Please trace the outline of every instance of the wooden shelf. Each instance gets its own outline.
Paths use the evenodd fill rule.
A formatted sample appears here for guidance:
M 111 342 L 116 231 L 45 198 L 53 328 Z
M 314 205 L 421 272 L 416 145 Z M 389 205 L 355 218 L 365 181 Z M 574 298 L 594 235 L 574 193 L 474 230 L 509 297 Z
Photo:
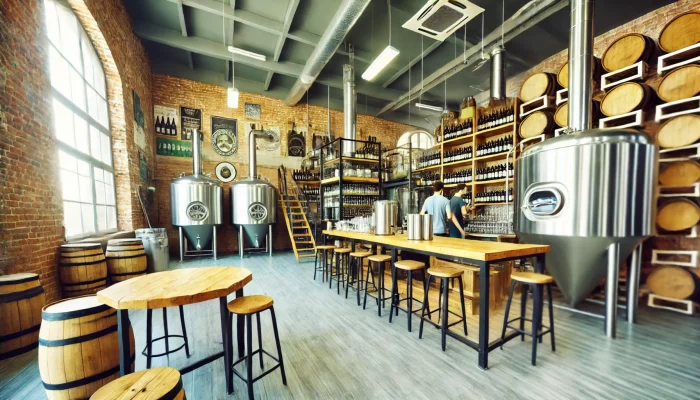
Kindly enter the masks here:
M 473 159 L 467 159 L 465 160 L 461 160 L 444 164 L 442 164 L 442 167 L 450 167 L 457 166 L 465 164 L 469 164 L 471 163 Z
M 452 139 L 442 142 L 443 146 L 454 146 L 462 144 L 469 142 L 471 142 L 473 137 L 475 136 L 475 134 L 472 134 L 468 135 Z
M 474 204 L 474 207 L 485 206 L 497 206 L 502 205 L 513 204 L 513 202 L 507 202 L 509 203 L 502 202 L 498 202 L 500 203 L 478 203 Z
M 343 182 L 358 183 L 375 183 L 375 184 L 379 183 L 379 178 L 350 177 L 346 177 L 348 176 L 342 178 Z M 339 177 L 331 177 L 333 178 L 328 178 L 321 181 L 321 184 L 324 185 L 336 183 L 339 183 L 340 180 Z
M 349 196 L 353 197 L 358 196 L 362 196 L 379 197 L 379 194 L 355 194 L 343 193 L 343 195 L 344 197 Z M 324 197 L 339 197 L 339 194 L 335 194 L 331 195 L 324 194 Z
M 508 131 L 512 131 L 516 125 L 515 123 L 511 123 L 503 125 L 497 127 L 488 129 L 481 131 L 477 131 L 474 136 L 486 137 L 495 136 L 499 134 L 507 133 Z
M 447 188 L 453 188 L 457 186 L 458 184 L 459 183 L 456 183 L 452 184 L 445 184 L 444 187 Z M 467 186 L 465 187 L 471 190 L 472 182 L 466 182 L 462 183 Z
M 498 159 L 502 158 L 505 159 L 505 158 L 508 153 L 509 152 L 500 152 L 502 153 L 497 153 L 484 156 L 477 157 L 473 160 L 476 161 L 484 161 Z
M 298 185 L 315 186 L 316 186 L 320 185 L 320 181 L 295 181 Z
M 505 183 L 506 179 L 504 178 L 500 178 L 502 179 L 495 179 L 483 181 L 474 181 L 475 186 L 476 185 L 492 185 L 496 184 Z M 515 179 L 509 178 L 509 181 L 513 182 L 514 180 Z
M 379 163 L 379 160 L 373 159 L 362 158 L 342 157 L 343 162 L 344 161 L 351 162 L 368 163 L 375 164 Z M 329 160 L 324 162 L 324 165 L 328 165 L 336 163 L 340 161 L 340 158 L 335 158 L 331 160 Z
M 418 170 L 414 170 L 413 173 L 419 172 L 426 171 L 434 169 L 438 169 L 442 167 L 442 164 L 437 164 L 439 165 L 434 165 L 417 169 Z

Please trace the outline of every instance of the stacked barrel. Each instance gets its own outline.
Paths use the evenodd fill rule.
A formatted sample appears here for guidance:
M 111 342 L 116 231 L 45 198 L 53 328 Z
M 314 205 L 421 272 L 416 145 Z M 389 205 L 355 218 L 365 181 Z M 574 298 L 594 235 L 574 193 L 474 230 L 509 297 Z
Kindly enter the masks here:
M 45 303 L 45 293 L 39 281 L 39 275 L 32 273 L 21 273 L 17 274 L 5 275 L 0 276 L 0 360 L 16 356 L 37 347 L 41 318 L 41 310 Z
M 522 84 L 519 93 L 520 100 L 524 103 L 532 101 L 543 96 L 552 98 L 558 88 L 555 74 L 544 72 L 538 72 L 527 77 Z M 519 126 L 518 133 L 523 140 L 541 135 L 551 135 L 554 129 L 553 110 L 550 108 L 535 111 L 524 117 Z
M 60 249 L 59 266 L 59 277 L 61 282 L 64 297 L 72 297 L 89 294 L 93 294 L 102 289 L 107 288 L 107 266 L 104 254 L 100 243 L 74 243 L 62 245 Z
M 568 127 L 568 99 L 560 104 L 559 103 L 553 117 L 555 124 L 561 128 Z M 557 80 L 560 86 L 566 89 L 570 88 L 568 82 L 569 65 L 566 61 L 561 67 L 557 75 Z M 594 57 L 592 76 L 594 87 L 597 87 L 602 72 L 601 61 L 598 57 Z M 600 118 L 600 103 L 593 99 L 593 122 L 592 120 L 593 127 L 597 127 L 599 116 Z

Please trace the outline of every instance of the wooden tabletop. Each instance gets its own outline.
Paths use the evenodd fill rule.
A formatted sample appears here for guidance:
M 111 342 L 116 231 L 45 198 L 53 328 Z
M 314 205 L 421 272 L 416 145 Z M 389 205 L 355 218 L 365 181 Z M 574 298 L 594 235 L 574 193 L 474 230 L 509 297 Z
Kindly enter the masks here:
M 331 230 L 324 230 L 323 233 L 332 236 L 364 241 L 403 249 L 421 251 L 447 256 L 493 262 L 509 258 L 530 256 L 550 252 L 550 245 L 515 244 L 511 243 L 482 241 L 434 236 L 434 240 L 426 241 L 407 240 L 406 235 L 395 235 L 382 236 L 364 233 L 360 233 Z
M 113 285 L 97 293 L 98 301 L 116 309 L 154 309 L 196 303 L 222 297 L 240 289 L 252 280 L 252 273 L 246 269 L 234 267 L 199 267 L 195 268 L 186 268 L 149 274 L 127 280 Z

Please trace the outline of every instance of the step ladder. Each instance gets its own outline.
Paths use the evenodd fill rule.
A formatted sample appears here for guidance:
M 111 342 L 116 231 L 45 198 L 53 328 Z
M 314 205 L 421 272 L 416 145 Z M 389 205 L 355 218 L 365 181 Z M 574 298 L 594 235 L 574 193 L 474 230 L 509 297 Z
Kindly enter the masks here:
M 316 245 L 312 230 L 308 221 L 302 202 L 295 196 L 289 195 L 285 201 L 285 195 L 280 195 L 279 202 L 281 204 L 290 238 L 297 261 L 299 261 L 303 258 L 308 258 L 315 257 L 316 251 Z

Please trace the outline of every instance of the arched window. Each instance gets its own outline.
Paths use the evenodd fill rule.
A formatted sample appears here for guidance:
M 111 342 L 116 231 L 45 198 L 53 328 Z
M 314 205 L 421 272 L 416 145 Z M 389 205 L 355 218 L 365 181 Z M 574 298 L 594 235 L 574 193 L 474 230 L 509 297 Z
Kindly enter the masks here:
M 411 145 L 413 149 L 427 149 L 435 145 L 436 141 L 434 136 L 426 131 L 415 133 L 412 131 L 408 131 L 410 132 L 406 132 L 400 136 L 397 142 L 397 147 L 408 147 L 408 142 L 410 136 L 411 138 Z
M 105 75 L 100 61 L 85 31 L 69 6 L 61 0 L 45 0 L 47 31 L 49 42 L 49 60 L 52 91 L 53 113 L 57 143 L 64 213 L 64 223 L 67 238 L 75 238 L 91 234 L 115 231 L 117 227 L 115 194 Z

